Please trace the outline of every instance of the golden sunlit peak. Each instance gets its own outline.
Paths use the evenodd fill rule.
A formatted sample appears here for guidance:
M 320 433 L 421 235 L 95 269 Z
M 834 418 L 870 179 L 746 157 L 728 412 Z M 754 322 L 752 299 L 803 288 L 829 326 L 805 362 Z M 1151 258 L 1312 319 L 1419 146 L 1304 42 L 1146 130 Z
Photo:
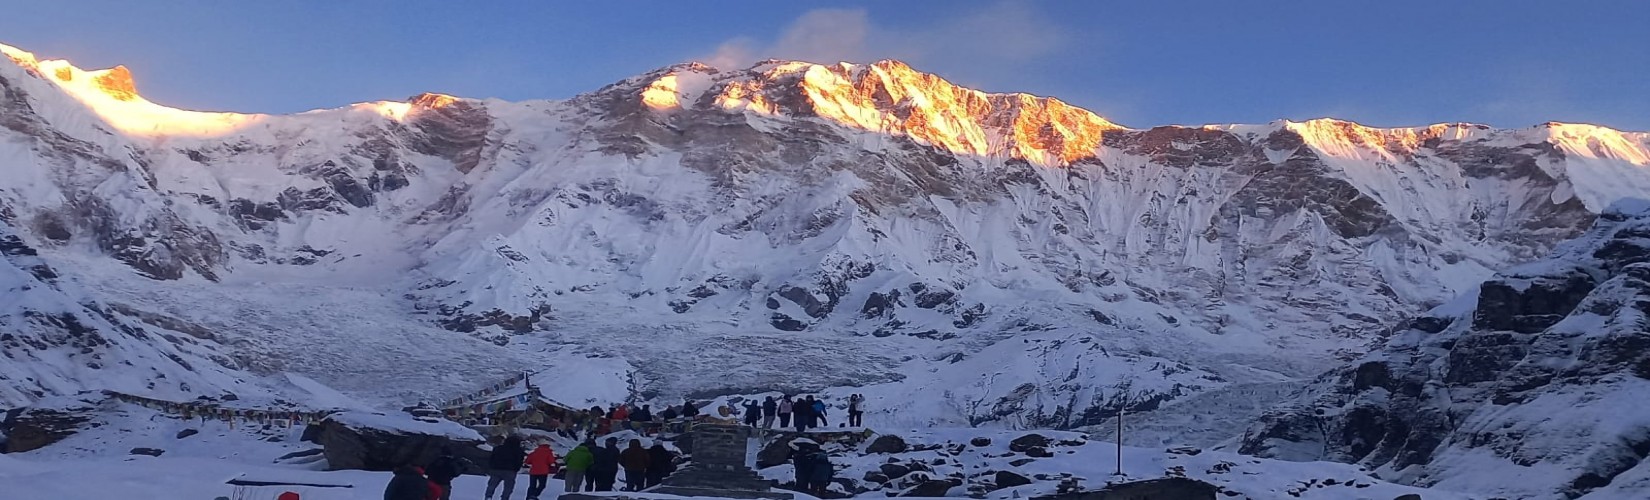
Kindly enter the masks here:
M 137 92 L 131 71 L 123 66 L 94 71 L 83 70 L 64 60 L 40 60 L 34 54 L 5 45 L 0 45 L 0 52 L 36 77 L 55 85 L 99 117 L 109 126 L 134 135 L 149 136 L 216 136 L 228 134 L 260 119 L 260 115 L 187 111 L 155 104 L 145 99 Z
M 409 101 L 414 106 L 430 108 L 440 108 L 445 107 L 460 101 L 461 98 L 445 94 L 426 92 L 410 98 Z
M 111 69 L 93 72 L 88 74 L 104 93 L 118 100 L 129 101 L 138 96 L 130 71 L 124 66 L 118 65 Z
M 0 44 L 0 53 L 13 61 L 17 64 L 26 68 L 35 69 L 39 63 L 33 54 L 5 44 Z

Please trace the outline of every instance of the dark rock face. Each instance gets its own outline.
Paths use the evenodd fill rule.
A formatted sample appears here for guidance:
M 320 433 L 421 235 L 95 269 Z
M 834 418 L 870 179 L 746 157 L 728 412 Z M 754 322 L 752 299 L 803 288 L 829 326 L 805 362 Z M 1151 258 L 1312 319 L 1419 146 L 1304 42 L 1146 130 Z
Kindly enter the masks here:
M 249 230 L 259 230 L 273 222 L 286 219 L 286 215 L 279 204 L 272 202 L 257 203 L 243 198 L 238 198 L 230 201 L 228 205 L 229 215 L 237 220 Z
M 550 306 L 542 304 L 523 315 L 513 315 L 500 309 L 493 309 L 477 313 L 466 312 L 463 307 L 443 307 L 437 312 L 444 317 L 436 321 L 441 326 L 449 330 L 467 333 L 477 332 L 478 328 L 491 326 L 500 328 L 510 333 L 523 334 L 532 332 L 535 325 L 551 312 Z
M 165 451 L 160 449 L 140 447 L 138 448 L 134 448 L 130 450 L 130 454 L 135 455 L 143 455 L 147 456 L 158 457 L 165 453 Z
M 453 162 L 461 172 L 468 173 L 480 164 L 487 134 L 491 130 L 492 119 L 482 104 L 438 94 L 425 93 L 410 99 L 415 108 L 409 113 L 412 136 L 411 146 L 415 151 L 444 158 Z
M 866 451 L 870 453 L 886 454 L 893 453 L 902 453 L 908 450 L 908 446 L 904 439 L 896 435 L 881 435 L 876 438 L 867 446 Z
M 58 442 L 77 433 L 83 426 L 91 425 L 90 406 L 74 409 L 37 409 L 25 408 L 9 411 L 0 425 L 0 429 L 7 436 L 5 453 L 19 453 L 36 450 Z
M 1380 349 L 1345 367 L 1322 375 L 1296 403 L 1265 414 L 1244 436 L 1239 452 L 1283 459 L 1325 459 L 1363 464 L 1389 478 L 1427 486 L 1451 478 L 1454 456 L 1485 454 L 1502 459 L 1509 470 L 1538 465 L 1560 473 L 1521 496 L 1574 498 L 1610 486 L 1617 476 L 1650 467 L 1650 413 L 1620 411 L 1613 402 L 1643 398 L 1638 386 L 1650 372 L 1650 330 L 1644 318 L 1650 310 L 1650 267 L 1639 252 L 1623 250 L 1650 244 L 1650 206 L 1628 201 L 1605 213 L 1591 230 L 1547 259 L 1502 273 L 1479 287 L 1474 306 L 1447 305 L 1402 325 Z
M 1478 305 L 1473 316 L 1473 326 L 1475 330 L 1508 331 L 1527 334 L 1541 332 L 1566 317 L 1597 285 L 1593 276 L 1588 270 L 1577 267 L 1542 276 L 1514 276 L 1508 279 L 1487 281 L 1480 288 Z
M 983 447 L 990 446 L 993 441 L 989 438 L 981 437 L 971 438 L 969 445 L 976 447 Z
M 395 467 L 408 463 L 423 464 L 433 460 L 443 447 L 451 447 L 459 456 L 470 459 L 473 463 L 485 463 L 488 454 L 478 448 L 482 441 L 457 441 L 444 436 L 415 434 L 380 429 L 352 427 L 330 419 L 321 422 L 316 430 L 314 442 L 324 447 L 324 453 L 331 470 L 351 470 L 392 471 Z

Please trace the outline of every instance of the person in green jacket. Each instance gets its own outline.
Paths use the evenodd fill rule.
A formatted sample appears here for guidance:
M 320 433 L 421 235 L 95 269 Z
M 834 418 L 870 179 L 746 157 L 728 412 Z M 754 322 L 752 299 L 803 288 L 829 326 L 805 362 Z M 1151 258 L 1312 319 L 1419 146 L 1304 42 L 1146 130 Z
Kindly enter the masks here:
M 586 443 L 581 443 L 565 456 L 564 492 L 571 493 L 579 492 L 586 472 L 594 464 L 594 455 Z

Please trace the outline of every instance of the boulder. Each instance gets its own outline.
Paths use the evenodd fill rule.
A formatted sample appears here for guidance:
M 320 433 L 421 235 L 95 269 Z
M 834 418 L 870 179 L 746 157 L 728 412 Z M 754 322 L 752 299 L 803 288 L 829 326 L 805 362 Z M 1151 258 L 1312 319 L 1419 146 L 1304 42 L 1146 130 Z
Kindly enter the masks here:
M 348 469 L 378 471 L 388 471 L 407 463 L 426 463 L 436 457 L 442 448 L 450 447 L 456 455 L 479 464 L 486 463 L 487 453 L 477 447 L 483 443 L 481 436 L 473 430 L 449 421 L 432 419 L 417 419 L 408 415 L 386 415 L 361 412 L 344 412 L 331 415 L 320 423 L 316 435 L 316 442 L 322 446 L 330 470 Z
M 930 479 L 923 481 L 912 487 L 900 493 L 898 496 L 907 497 L 945 497 L 951 489 L 963 484 L 962 480 L 954 478 L 944 478 L 940 479 Z
M 1050 444 L 1048 438 L 1038 434 L 1027 434 L 1010 441 L 1010 450 L 1015 452 L 1024 453 L 1033 448 L 1047 448 Z
M 896 463 L 886 463 L 879 466 L 880 473 L 889 480 L 901 478 L 913 471 L 909 466 Z
M 1422 496 L 1418 494 L 1410 493 L 1412 494 L 1405 494 L 1397 497 L 1393 500 L 1422 500 Z
M 7 436 L 4 453 L 19 453 L 39 449 L 53 444 L 73 435 L 91 422 L 92 401 L 76 401 L 72 404 L 50 407 L 22 408 L 8 411 L 3 421 L 0 421 L 0 432 Z
M 880 453 L 884 454 L 893 453 L 902 453 L 907 451 L 909 447 L 905 440 L 899 436 L 895 435 L 880 435 L 870 443 L 866 449 L 866 453 Z
M 160 457 L 164 452 L 164 450 L 152 448 L 138 447 L 140 448 L 134 448 L 130 450 L 130 455 L 143 455 L 155 457 Z
M 1025 454 L 1029 457 L 1038 458 L 1049 458 L 1054 456 L 1053 453 L 1042 447 L 1033 447 L 1025 450 Z
M 756 455 L 756 468 L 761 469 L 788 463 L 792 450 L 789 444 L 797 437 L 793 435 L 781 435 L 768 442 Z
M 989 446 L 992 444 L 992 440 L 990 438 L 982 437 L 977 437 L 971 439 L 969 444 L 976 448 Z
M 1009 471 L 998 471 L 995 476 L 995 484 L 998 489 L 1020 486 L 1033 483 L 1031 479 L 1019 474 Z
M 1029 458 L 1020 458 L 1022 459 L 1017 459 L 1010 462 L 1010 465 L 1016 467 L 1020 467 L 1025 465 L 1036 461 L 1035 459 Z
M 864 473 L 863 480 L 868 483 L 887 483 L 892 479 L 880 472 L 872 471 Z
M 183 439 L 194 435 L 199 434 L 199 430 L 190 428 L 179 431 L 176 436 L 176 439 Z

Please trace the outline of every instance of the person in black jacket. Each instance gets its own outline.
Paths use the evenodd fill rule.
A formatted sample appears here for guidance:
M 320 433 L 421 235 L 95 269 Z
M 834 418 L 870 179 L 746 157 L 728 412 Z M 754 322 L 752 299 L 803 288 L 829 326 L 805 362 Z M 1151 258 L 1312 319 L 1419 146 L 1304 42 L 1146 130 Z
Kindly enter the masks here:
M 767 396 L 761 406 L 763 418 L 763 428 L 772 428 L 777 414 L 778 405 L 776 400 L 771 396 Z
M 587 476 L 587 482 L 589 486 L 586 491 L 612 491 L 618 474 L 621 451 L 617 445 L 619 439 L 610 437 L 606 439 L 604 447 L 593 449 L 594 462 Z
M 753 398 L 742 405 L 744 414 L 743 418 L 745 425 L 752 427 L 756 427 L 760 421 L 762 410 L 759 404 Z
M 674 455 L 660 443 L 656 443 L 648 450 L 650 460 L 647 470 L 647 487 L 652 487 L 661 484 L 664 478 L 675 472 Z
M 388 484 L 384 493 L 384 500 L 425 500 L 430 492 L 428 480 L 419 471 L 416 467 L 409 464 L 396 468 L 392 479 Z
M 813 411 L 811 396 L 808 399 L 800 400 L 795 403 L 793 407 L 793 422 L 797 432 L 803 432 L 813 426 L 811 415 Z
M 437 457 L 429 463 L 425 470 L 429 480 L 439 485 L 444 489 L 440 500 L 450 500 L 452 492 L 452 480 L 463 474 L 464 470 L 469 468 L 469 461 L 455 456 L 450 446 L 444 446 Z
M 495 490 L 500 483 L 504 484 L 503 494 L 500 500 L 509 500 L 515 486 L 516 478 L 524 462 L 527 453 L 522 444 L 522 438 L 512 435 L 492 450 L 488 461 L 489 477 L 485 497 L 490 500 L 494 497 Z

